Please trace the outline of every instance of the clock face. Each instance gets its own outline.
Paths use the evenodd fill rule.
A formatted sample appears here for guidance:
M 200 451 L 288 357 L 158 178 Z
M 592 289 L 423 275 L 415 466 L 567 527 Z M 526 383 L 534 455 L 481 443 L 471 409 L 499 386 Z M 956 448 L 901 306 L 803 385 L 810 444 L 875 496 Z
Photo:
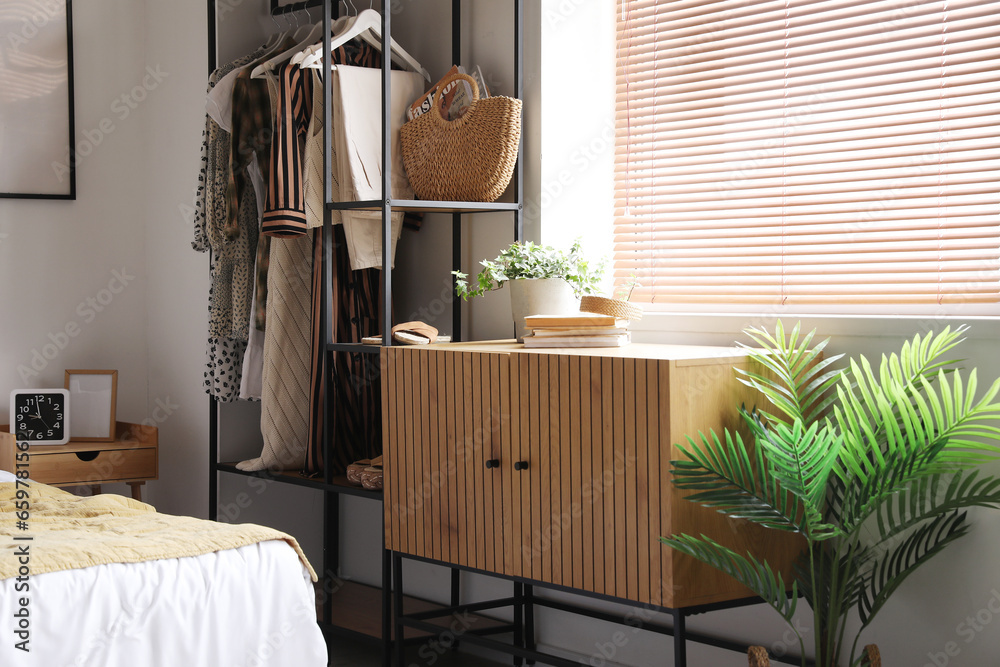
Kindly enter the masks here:
M 11 416 L 11 431 L 19 441 L 28 441 L 33 444 L 64 444 L 69 441 L 68 407 L 68 391 L 64 389 L 39 389 L 35 390 L 14 390 L 11 394 L 10 412 Z

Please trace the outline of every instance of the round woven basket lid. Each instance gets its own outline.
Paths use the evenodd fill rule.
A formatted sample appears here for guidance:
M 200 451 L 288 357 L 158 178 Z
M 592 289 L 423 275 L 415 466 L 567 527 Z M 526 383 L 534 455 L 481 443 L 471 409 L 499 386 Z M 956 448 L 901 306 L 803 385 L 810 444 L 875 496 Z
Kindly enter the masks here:
M 599 296 L 586 295 L 581 298 L 580 308 L 581 312 L 587 312 L 603 314 L 612 316 L 618 319 L 623 319 L 633 321 L 642 319 L 643 311 L 641 307 L 626 301 Z

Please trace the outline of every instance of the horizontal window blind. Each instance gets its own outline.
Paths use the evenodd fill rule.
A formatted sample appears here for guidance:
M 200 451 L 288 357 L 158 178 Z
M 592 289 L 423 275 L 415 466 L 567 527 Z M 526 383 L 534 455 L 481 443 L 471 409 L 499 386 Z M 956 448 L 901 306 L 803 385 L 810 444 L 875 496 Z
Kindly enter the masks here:
M 615 181 L 615 272 L 618 283 L 634 274 L 640 283 L 631 300 L 659 303 L 779 304 L 907 304 L 1000 303 L 1000 0 L 903 3 L 847 0 L 788 1 L 618 0 Z

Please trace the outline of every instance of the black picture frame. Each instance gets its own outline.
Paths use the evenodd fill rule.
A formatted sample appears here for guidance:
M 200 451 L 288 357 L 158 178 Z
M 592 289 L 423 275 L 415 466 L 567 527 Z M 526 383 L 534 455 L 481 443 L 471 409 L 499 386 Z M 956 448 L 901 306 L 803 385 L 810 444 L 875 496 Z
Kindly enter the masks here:
M 0 45 L 4 55 L 0 60 L 0 198 L 75 200 L 77 158 L 75 124 L 72 0 L 59 3 L 52 0 L 20 0 L 9 4 L 9 11 L 4 13 L 7 25 L 0 26 L 0 33 L 7 35 Z M 62 15 L 57 11 L 65 7 Z

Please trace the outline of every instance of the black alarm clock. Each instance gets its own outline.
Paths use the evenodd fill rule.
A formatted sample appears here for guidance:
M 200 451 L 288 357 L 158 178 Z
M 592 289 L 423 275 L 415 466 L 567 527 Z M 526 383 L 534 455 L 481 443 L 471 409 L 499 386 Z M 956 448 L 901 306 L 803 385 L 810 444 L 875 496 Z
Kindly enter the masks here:
M 63 445 L 70 441 L 69 418 L 69 393 L 67 389 L 18 389 L 12 391 L 10 397 L 10 429 L 18 441 L 27 441 L 34 445 Z

